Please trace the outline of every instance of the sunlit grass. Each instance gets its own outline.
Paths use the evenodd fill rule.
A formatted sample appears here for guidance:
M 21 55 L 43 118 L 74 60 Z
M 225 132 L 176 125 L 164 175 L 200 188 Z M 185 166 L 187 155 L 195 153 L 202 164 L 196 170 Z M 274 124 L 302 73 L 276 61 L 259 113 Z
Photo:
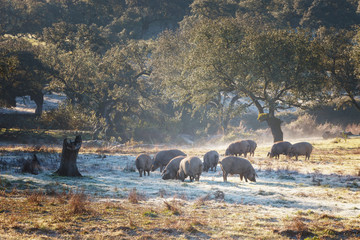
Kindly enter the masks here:
M 16 137 L 28 136 L 32 135 L 34 137 L 51 137 L 56 139 L 60 139 L 60 140 L 66 137 L 70 138 L 74 138 L 77 135 L 81 134 L 85 140 L 90 139 L 91 139 L 91 132 L 87 131 L 62 130 L 57 130 L 35 129 L 30 129 L 26 130 L 17 128 L 1 128 L 0 131 L 0 135 L 5 135 L 1 137 L 11 136 Z M 2 141 L 6 140 L 3 137 Z
M 299 160 L 297 162 L 294 157 L 290 159 L 283 155 L 280 156 L 280 159 L 271 159 L 267 157 L 267 153 L 271 150 L 271 146 L 262 146 L 258 147 L 255 153 L 255 158 L 249 158 L 252 162 L 261 167 L 262 170 L 269 168 L 273 170 L 282 169 L 288 167 L 292 170 L 304 173 L 309 173 L 316 172 L 324 174 L 354 175 L 359 176 L 360 167 L 356 168 L 359 166 L 360 156 L 360 138 L 350 138 L 344 139 L 313 140 L 309 139 L 308 141 L 312 144 L 314 148 L 312 153 L 310 159 L 305 161 L 305 156 L 299 156 Z M 293 143 L 300 142 L 298 141 L 290 141 Z

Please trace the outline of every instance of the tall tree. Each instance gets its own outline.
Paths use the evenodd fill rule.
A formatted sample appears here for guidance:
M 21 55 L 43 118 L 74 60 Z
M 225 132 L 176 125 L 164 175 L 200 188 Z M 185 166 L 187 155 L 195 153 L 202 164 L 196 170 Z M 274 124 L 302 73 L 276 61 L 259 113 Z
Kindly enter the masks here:
M 108 137 L 115 137 L 125 141 L 131 138 L 137 123 L 139 123 L 141 118 L 150 119 L 152 114 L 147 114 L 150 105 L 152 106 L 149 99 L 156 98 L 151 93 L 152 87 L 146 77 L 149 73 L 147 61 L 148 57 L 148 47 L 146 42 L 142 41 L 130 41 L 125 45 L 119 45 L 108 50 L 104 55 L 100 55 L 93 52 L 88 48 L 77 48 L 72 51 L 59 50 L 55 45 L 53 48 L 48 47 L 48 52 L 44 52 L 43 59 L 47 59 L 50 65 L 57 71 L 49 87 L 52 90 L 65 93 L 70 103 L 95 112 L 98 117 L 105 119 L 106 124 L 105 129 L 94 126 L 95 135 L 105 134 Z
M 235 104 L 240 102 L 255 106 L 259 113 L 259 120 L 266 121 L 272 132 L 275 141 L 283 141 L 283 134 L 281 130 L 281 120 L 276 117 L 275 113 L 280 110 L 295 107 L 304 107 L 306 103 L 318 97 L 319 89 L 321 84 L 320 57 L 318 46 L 310 34 L 302 31 L 280 30 L 250 31 L 239 24 L 236 18 L 220 18 L 216 20 L 188 18 L 182 22 L 182 28 L 177 32 L 163 34 L 158 41 L 158 47 L 154 54 L 154 77 L 162 80 L 162 84 L 167 90 L 170 95 L 179 101 L 189 101 L 195 105 L 208 104 L 218 94 L 232 96 L 229 104 Z

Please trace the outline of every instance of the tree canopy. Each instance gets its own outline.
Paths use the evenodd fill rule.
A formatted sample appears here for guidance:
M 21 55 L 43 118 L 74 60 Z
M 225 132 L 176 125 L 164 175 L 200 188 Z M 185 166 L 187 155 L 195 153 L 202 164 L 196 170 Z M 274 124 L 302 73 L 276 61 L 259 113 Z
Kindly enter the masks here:
M 43 97 L 43 90 L 45 86 L 49 81 L 49 77 L 53 70 L 38 58 L 38 49 L 34 47 L 28 42 L 24 40 L 15 38 L 16 39 L 9 39 L 7 38 L 0 42 L 1 60 L 0 91 L 0 102 L 2 106 L 12 107 L 16 106 L 16 97 L 21 96 L 30 96 L 32 100 L 34 100 L 37 106 L 35 113 L 36 114 L 40 115 L 42 111 Z M 6 49 L 12 49 L 10 51 Z
M 154 77 L 160 79 L 162 84 L 170 93 L 171 97 L 181 101 L 188 101 L 196 106 L 200 106 L 216 102 L 218 98 L 230 99 L 227 105 L 234 107 L 236 102 L 255 106 L 262 117 L 272 129 L 275 141 L 283 140 L 280 125 L 280 120 L 275 117 L 276 111 L 296 106 L 300 106 L 309 101 L 320 97 L 318 93 L 322 83 L 321 58 L 319 44 L 313 39 L 311 34 L 305 31 L 271 29 L 262 31 L 255 31 L 243 27 L 236 18 L 222 18 L 217 20 L 203 19 L 199 20 L 188 19 L 184 21 L 179 31 L 163 34 L 159 40 L 158 48 L 154 53 Z
M 325 60 L 323 68 L 328 70 L 328 90 L 332 93 L 332 97 L 336 100 L 338 107 L 345 107 L 348 105 L 353 106 L 360 110 L 360 103 L 357 98 L 360 94 L 359 62 L 360 50 L 358 44 L 360 40 L 359 35 L 359 30 L 355 31 L 345 30 L 347 29 L 337 30 L 333 28 L 321 28 L 318 32 L 318 37 L 322 43 L 322 46 L 325 50 L 324 58 Z
M 258 120 L 266 122 L 272 131 L 275 141 L 283 139 L 278 113 L 289 108 L 304 108 L 316 102 L 336 102 L 339 107 L 354 106 L 359 109 L 359 55 L 359 25 L 358 1 L 352 0 L 331 1 L 321 0 L 179 0 L 173 1 L 159 0 L 153 1 L 135 0 L 117 1 L 83 0 L 79 1 L 67 0 L 16 0 L 12 1 L 0 0 L 0 105 L 5 106 L 14 106 L 16 96 L 30 95 L 38 104 L 37 114 L 41 113 L 43 93 L 55 91 L 65 94 L 69 111 L 80 111 L 91 119 L 87 129 L 92 128 L 95 137 L 115 138 L 125 141 L 137 136 L 156 135 L 158 140 L 180 133 L 228 132 L 231 120 L 254 108 L 258 113 Z

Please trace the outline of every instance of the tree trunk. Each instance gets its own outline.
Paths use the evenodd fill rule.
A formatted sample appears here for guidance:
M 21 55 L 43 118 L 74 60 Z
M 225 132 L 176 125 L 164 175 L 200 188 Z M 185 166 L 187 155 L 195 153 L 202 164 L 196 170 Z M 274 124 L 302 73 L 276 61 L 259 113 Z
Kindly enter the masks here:
M 66 138 L 64 139 L 60 166 L 58 170 L 54 172 L 60 176 L 70 176 L 75 177 L 82 176 L 78 170 L 76 163 L 78 153 L 82 143 L 82 140 L 80 135 L 76 136 L 75 141 L 71 141 Z
M 274 140 L 274 142 L 283 141 L 283 133 L 281 129 L 281 120 L 275 117 L 269 117 L 266 121 L 271 130 Z
M 40 91 L 35 94 L 36 95 L 31 95 L 30 98 L 35 102 L 36 106 L 35 115 L 40 116 L 41 116 L 43 108 L 44 96 L 44 94 Z

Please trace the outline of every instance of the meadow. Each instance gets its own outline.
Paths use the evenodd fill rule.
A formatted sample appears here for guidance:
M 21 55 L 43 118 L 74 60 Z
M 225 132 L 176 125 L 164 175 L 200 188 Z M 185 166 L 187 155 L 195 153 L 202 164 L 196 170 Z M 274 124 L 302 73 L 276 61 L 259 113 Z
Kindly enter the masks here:
M 230 176 L 227 183 L 223 182 L 221 169 L 219 165 L 216 172 L 203 172 L 199 182 L 169 180 L 163 181 L 158 170 L 145 177 L 140 178 L 134 166 L 134 159 L 139 152 L 154 154 L 166 146 L 129 146 L 93 147 L 84 145 L 78 156 L 78 166 L 83 178 L 58 177 L 52 174 L 59 166 L 61 148 L 52 146 L 33 147 L 23 145 L 2 146 L 0 160 L 0 239 L 206 239 L 360 239 L 360 137 L 344 138 L 323 140 L 319 138 L 305 139 L 297 139 L 292 142 L 307 140 L 313 144 L 314 150 L 310 160 L 305 161 L 303 155 L 298 161 L 281 156 L 279 160 L 266 157 L 272 143 L 260 143 L 253 157 L 249 158 L 258 174 L 257 183 L 241 182 L 238 175 Z M 23 174 L 15 163 L 22 159 L 30 158 L 35 151 L 41 163 L 43 171 L 37 175 Z M 226 145 L 179 146 L 187 154 L 202 157 L 207 150 L 215 149 L 223 156 Z

